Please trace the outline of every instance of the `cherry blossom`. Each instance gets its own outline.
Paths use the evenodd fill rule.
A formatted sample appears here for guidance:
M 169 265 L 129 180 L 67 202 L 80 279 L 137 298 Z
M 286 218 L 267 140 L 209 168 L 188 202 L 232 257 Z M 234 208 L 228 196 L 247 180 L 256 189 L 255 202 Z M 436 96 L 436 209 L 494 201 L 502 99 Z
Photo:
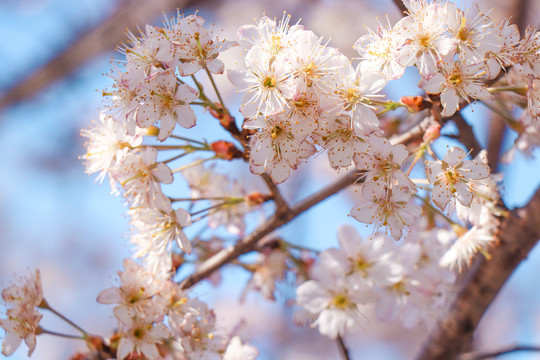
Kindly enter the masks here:
M 443 108 L 441 115 L 448 117 L 454 114 L 459 109 L 461 98 L 467 101 L 474 100 L 488 100 L 493 97 L 488 91 L 483 83 L 481 78 L 486 71 L 483 63 L 473 64 L 467 64 L 462 61 L 450 61 L 444 62 L 441 72 L 434 75 L 428 80 L 421 80 L 420 85 L 428 94 L 440 94 L 441 101 Z
M 376 32 L 368 29 L 369 33 L 359 38 L 356 42 L 353 47 L 360 55 L 360 68 L 362 73 L 367 73 L 382 72 L 383 76 L 388 80 L 397 79 L 403 75 L 405 67 L 398 63 L 397 58 L 397 53 L 402 41 L 397 32 L 391 28 L 386 28 L 379 24 Z
M 253 47 L 246 56 L 246 70 L 239 71 L 231 70 L 228 71 L 228 77 L 238 91 L 243 92 L 242 101 L 240 111 L 246 118 L 255 118 L 261 114 L 267 116 L 274 115 L 283 111 L 288 108 L 287 100 L 292 96 L 294 88 L 294 83 L 289 64 L 283 61 L 278 61 L 259 47 Z
M 144 99 L 139 106 L 136 115 L 137 126 L 146 128 L 152 125 L 159 119 L 161 127 L 157 138 L 162 141 L 169 137 L 175 127 L 176 123 L 185 128 L 190 128 L 196 125 L 196 115 L 188 105 L 197 98 L 199 94 L 196 90 L 185 84 L 179 84 L 173 71 L 169 70 L 156 75 L 146 80 L 137 90 L 140 97 Z
M 140 145 L 143 139 L 141 135 L 129 135 L 128 130 L 125 123 L 107 115 L 103 111 L 100 115 L 99 122 L 93 124 L 91 128 L 82 130 L 80 134 L 88 139 L 86 143 L 87 153 L 81 157 L 85 160 L 86 173 L 90 174 L 99 173 L 97 180 L 101 183 L 106 175 L 117 167 L 132 149 Z
M 315 152 L 315 148 L 311 143 L 304 141 L 309 133 L 306 129 L 306 123 L 298 121 L 292 122 L 286 114 L 283 113 L 278 115 L 268 117 L 262 116 L 249 120 L 244 123 L 244 128 L 249 129 L 261 130 L 253 135 L 250 142 L 250 167 L 252 171 L 257 174 L 268 172 L 276 183 L 281 183 L 289 177 L 290 169 L 296 169 L 298 164 L 301 160 L 310 156 Z
M 39 306 L 43 300 L 43 294 L 40 271 L 37 269 L 28 277 L 21 278 L 22 286 L 14 284 L 7 287 L 2 291 L 2 299 L 8 304 L 12 306 L 16 306 L 22 303 L 26 303 L 35 306 Z
M 411 197 L 411 191 L 409 187 L 403 186 L 399 186 L 388 188 L 383 184 L 376 182 L 367 182 L 362 187 L 361 194 L 364 200 L 352 209 L 350 213 L 352 217 L 361 222 L 369 224 L 374 224 L 376 229 L 383 227 L 389 230 L 392 237 L 398 241 L 401 237 L 403 232 L 403 228 L 412 224 L 422 213 L 420 206 L 416 205 Z
M 242 344 L 241 340 L 238 336 L 234 336 L 231 340 L 223 356 L 223 360 L 255 360 L 259 354 L 256 348 L 248 344 Z
M 134 353 L 142 355 L 151 360 L 155 360 L 162 359 L 156 345 L 162 342 L 169 337 L 169 331 L 165 325 L 161 323 L 153 324 L 154 319 L 150 318 L 137 316 L 133 309 L 123 307 L 119 307 L 114 310 L 115 315 L 119 321 L 121 334 L 121 338 L 118 345 L 117 354 L 117 359 L 122 360 L 130 356 Z
M 396 34 L 401 40 L 401 45 L 397 52 L 396 59 L 399 64 L 406 67 L 416 65 L 421 75 L 428 78 L 437 72 L 439 61 L 445 56 L 452 53 L 455 48 L 455 41 L 447 35 L 446 23 L 445 18 L 446 14 L 445 5 L 439 2 L 429 3 L 424 0 L 413 0 L 404 3 L 407 7 L 410 15 L 403 18 L 393 27 Z
M 25 302 L 7 310 L 7 319 L 0 319 L 0 327 L 3 328 L 6 334 L 2 344 L 2 354 L 6 356 L 12 355 L 19 346 L 23 339 L 28 347 L 28 356 L 32 355 L 36 345 L 36 335 L 39 330 L 39 326 L 42 316 L 35 308 L 34 304 Z
M 166 164 L 156 162 L 157 150 L 151 147 L 147 147 L 142 150 L 137 152 L 131 152 L 112 173 L 113 178 L 121 184 L 124 190 L 124 194 L 133 206 L 154 206 L 159 207 L 166 201 L 160 187 L 160 183 L 167 184 L 173 182 L 173 175 L 171 170 Z
M 463 149 L 456 147 L 452 147 L 445 155 L 443 161 L 426 161 L 426 174 L 430 183 L 434 185 L 432 193 L 432 197 L 433 201 L 441 210 L 445 209 L 449 202 L 457 200 L 465 206 L 470 206 L 473 196 L 470 183 L 472 181 L 486 178 L 489 174 L 489 167 L 484 163 L 478 160 L 465 160 L 467 155 Z
M 224 63 L 218 59 L 219 52 L 224 51 L 237 44 L 236 42 L 228 41 L 218 41 L 214 36 L 212 32 L 202 27 L 205 21 L 204 19 L 196 15 L 191 15 L 184 18 L 180 14 L 177 18 L 167 22 L 167 26 L 164 30 L 172 45 L 174 50 L 174 56 L 180 75 L 185 76 L 191 75 L 203 68 L 207 68 L 211 73 L 220 74 L 224 71 Z

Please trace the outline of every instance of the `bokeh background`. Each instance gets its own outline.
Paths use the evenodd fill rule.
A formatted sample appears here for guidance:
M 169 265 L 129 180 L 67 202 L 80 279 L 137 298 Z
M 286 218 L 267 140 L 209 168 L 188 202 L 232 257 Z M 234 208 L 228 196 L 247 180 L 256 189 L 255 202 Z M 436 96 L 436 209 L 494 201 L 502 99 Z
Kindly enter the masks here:
M 16 273 L 26 275 L 36 266 L 41 270 L 45 295 L 50 304 L 92 333 L 108 336 L 115 327 L 111 306 L 97 304 L 95 298 L 100 291 L 115 284 L 116 272 L 122 268 L 122 259 L 131 255 L 127 236 L 129 229 L 122 199 L 111 196 L 108 186 L 99 186 L 86 174 L 79 156 L 85 152 L 79 131 L 96 119 L 102 106 L 101 90 L 112 83 L 108 77 L 111 57 L 118 57 L 113 48 L 126 40 L 125 29 L 136 30 L 136 24 L 160 24 L 164 13 L 171 15 L 179 8 L 188 15 L 196 11 L 223 30 L 223 37 L 233 38 L 238 27 L 266 14 L 280 18 L 284 10 L 316 33 L 331 39 L 330 44 L 353 58 L 352 43 L 365 32 L 364 24 L 372 28 L 387 14 L 393 24 L 401 15 L 392 1 L 324 0 L 229 1 L 221 0 L 158 0 L 154 1 L 134 0 L 0 0 L 0 191 L 0 286 L 7 287 Z M 243 304 L 237 303 L 248 276 L 245 272 L 230 268 L 218 290 L 204 283 L 195 291 L 214 306 L 224 327 L 230 328 L 242 321 L 244 333 L 258 334 L 252 341 L 261 351 L 260 359 L 332 359 L 338 357 L 336 345 L 313 330 L 295 328 L 290 319 L 291 311 L 279 296 L 275 304 L 264 300 L 257 294 L 249 294 Z M 495 350 L 513 344 L 540 345 L 540 289 L 537 275 L 540 271 L 540 250 L 536 248 L 514 274 L 485 316 L 476 334 L 476 347 L 482 350 Z M 426 328 L 405 329 L 395 324 L 384 324 L 369 318 L 358 335 L 346 337 L 354 359 L 412 359 L 425 338 Z M 345 195 L 325 202 L 284 229 L 284 236 L 319 250 L 336 245 L 336 225 L 343 223 L 355 223 L 346 217 L 350 209 Z M 513 164 L 499 166 L 498 171 L 504 172 L 503 200 L 511 208 L 525 204 L 540 182 L 539 151 L 534 160 L 517 155 Z M 324 154 L 304 165 L 282 188 L 289 197 L 298 199 L 321 187 L 335 176 L 322 165 L 327 158 Z M 482 9 L 492 8 L 490 15 L 497 20 L 510 16 L 521 25 L 540 25 L 540 0 L 488 1 L 479 4 Z M 487 146 L 489 138 L 498 137 L 502 153 L 512 145 L 513 138 L 484 107 L 477 105 L 465 114 L 483 146 Z M 78 350 L 84 350 L 84 343 L 39 335 L 33 359 L 53 360 L 66 359 Z M 416 94 L 417 74 L 409 71 L 404 79 L 389 85 L 387 93 L 391 99 Z M 46 329 L 69 332 L 70 328 L 46 314 L 42 323 Z M 540 359 L 540 353 L 515 353 L 504 359 Z M 26 346 L 21 346 L 12 359 L 26 359 Z M 220 86 L 230 89 L 222 76 Z M 234 103 L 232 91 L 227 101 Z

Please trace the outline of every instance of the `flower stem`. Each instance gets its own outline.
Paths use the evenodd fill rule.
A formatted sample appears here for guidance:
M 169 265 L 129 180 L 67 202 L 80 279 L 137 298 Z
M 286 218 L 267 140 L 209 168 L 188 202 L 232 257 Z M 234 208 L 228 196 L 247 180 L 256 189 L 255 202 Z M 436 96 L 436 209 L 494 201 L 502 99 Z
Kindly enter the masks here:
M 497 87 L 491 87 L 486 89 L 491 93 L 508 91 L 511 92 L 524 96 L 527 94 L 528 89 L 526 85 L 525 84 L 522 84 L 518 85 L 509 86 Z
M 78 336 L 74 335 L 60 333 L 52 331 L 47 330 L 41 327 L 40 328 L 40 334 L 47 334 L 60 337 L 72 339 L 86 340 L 87 336 L 87 335 L 82 336 Z
M 88 333 L 83 329 L 66 317 L 54 309 L 49 305 L 45 299 L 43 299 L 43 300 L 39 306 L 41 308 L 46 309 L 50 311 L 57 316 L 82 333 L 84 335 L 83 339 L 84 338 L 88 337 Z
M 350 356 L 348 348 L 347 348 L 341 335 L 338 334 L 337 339 L 336 338 L 340 352 L 344 360 L 349 360 L 351 359 Z
M 213 156 L 213 157 L 201 159 L 198 160 L 193 162 L 193 163 L 188 164 L 175 169 L 172 171 L 173 173 L 182 171 L 195 166 L 202 164 L 207 161 L 217 159 L 217 156 Z
M 191 142 L 205 146 L 209 146 L 208 145 L 206 142 L 202 142 L 197 140 L 192 139 L 183 137 L 176 135 L 172 134 L 168 137 L 181 140 L 185 140 L 186 141 Z
M 184 152 L 184 153 L 178 155 L 162 162 L 165 164 L 166 164 L 173 161 L 183 157 L 189 154 L 188 152 Z
M 169 198 L 171 202 L 186 201 L 193 201 L 212 200 L 227 200 L 234 199 L 236 198 L 226 197 L 200 197 L 196 198 Z
M 205 65 L 205 70 L 209 78 L 219 100 L 224 113 L 229 113 L 226 107 L 225 106 L 219 91 L 218 90 L 218 89 L 211 73 Z

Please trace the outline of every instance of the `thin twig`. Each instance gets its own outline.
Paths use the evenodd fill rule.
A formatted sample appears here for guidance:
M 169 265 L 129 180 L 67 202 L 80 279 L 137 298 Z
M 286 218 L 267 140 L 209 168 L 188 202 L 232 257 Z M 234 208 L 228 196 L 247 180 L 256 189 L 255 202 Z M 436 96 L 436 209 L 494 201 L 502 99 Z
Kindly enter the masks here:
M 93 28 L 82 34 L 51 60 L 46 64 L 35 71 L 29 71 L 27 76 L 11 87 L 4 90 L 0 97 L 0 110 L 14 103 L 30 98 L 51 84 L 69 75 L 86 63 L 90 61 L 103 52 L 112 51 L 119 44 L 127 40 L 125 33 L 126 28 L 136 31 L 136 27 L 151 21 L 165 12 L 173 11 L 178 8 L 186 8 L 195 5 L 199 7 L 213 4 L 219 0 L 156 0 L 152 1 L 124 0 L 118 1 L 118 5 L 111 15 Z
M 84 340 L 87 338 L 84 336 L 75 335 L 59 333 L 54 331 L 50 331 L 46 329 L 42 328 L 40 328 L 40 330 L 39 334 L 47 334 L 59 337 L 67 338 L 72 339 Z
M 267 185 L 273 196 L 274 203 L 276 204 L 276 214 L 283 214 L 289 212 L 289 207 L 287 203 L 277 186 L 273 181 L 270 176 L 266 173 L 261 175 L 261 176 Z
M 428 127 L 433 122 L 432 118 L 428 116 L 408 130 L 402 134 L 394 136 L 389 140 L 393 144 L 406 144 L 418 140 L 422 139 L 423 135 Z
M 350 360 L 350 356 L 349 351 L 344 342 L 343 338 L 338 334 L 336 341 L 337 341 L 339 350 L 344 360 Z
M 479 353 L 477 352 L 466 353 L 459 357 L 459 360 L 481 360 L 494 358 L 501 355 L 505 355 L 511 353 L 521 351 L 540 352 L 540 347 L 538 346 L 513 345 L 501 350 L 490 352 Z
M 222 250 L 204 262 L 197 271 L 185 279 L 181 284 L 182 289 L 186 289 L 194 285 L 211 274 L 222 266 L 237 258 L 237 257 L 254 249 L 258 241 L 278 228 L 294 219 L 295 217 L 355 182 L 358 177 L 353 171 L 348 173 L 337 181 L 302 201 L 285 213 L 280 216 L 274 216 L 269 220 L 233 246 Z

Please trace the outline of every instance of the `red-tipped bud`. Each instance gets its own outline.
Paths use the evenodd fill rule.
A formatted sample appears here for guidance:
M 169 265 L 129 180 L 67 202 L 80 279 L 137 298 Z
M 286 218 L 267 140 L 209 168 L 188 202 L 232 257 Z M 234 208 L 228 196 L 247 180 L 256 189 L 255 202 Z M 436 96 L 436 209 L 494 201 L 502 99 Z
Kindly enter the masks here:
M 248 206 L 255 206 L 259 205 L 272 198 L 272 196 L 270 195 L 266 195 L 256 191 L 251 193 L 246 197 L 246 202 Z
M 431 107 L 431 103 L 427 100 L 420 96 L 405 96 L 400 99 L 400 102 L 407 106 L 407 109 L 411 112 L 415 113 Z
M 243 158 L 243 152 L 237 149 L 233 143 L 222 140 L 218 140 L 210 144 L 211 149 L 213 150 L 218 158 L 226 160 L 231 160 L 235 158 Z
M 102 350 L 103 348 L 104 342 L 103 338 L 102 338 L 98 336 L 88 336 L 86 339 L 86 343 L 89 350 L 93 351 L 98 350 Z
M 218 103 L 214 103 L 216 108 L 210 108 L 209 111 L 212 116 L 219 120 L 220 120 L 220 124 L 228 131 L 230 132 L 234 131 L 237 132 L 236 124 L 234 119 L 228 112 L 223 110 L 222 106 Z

